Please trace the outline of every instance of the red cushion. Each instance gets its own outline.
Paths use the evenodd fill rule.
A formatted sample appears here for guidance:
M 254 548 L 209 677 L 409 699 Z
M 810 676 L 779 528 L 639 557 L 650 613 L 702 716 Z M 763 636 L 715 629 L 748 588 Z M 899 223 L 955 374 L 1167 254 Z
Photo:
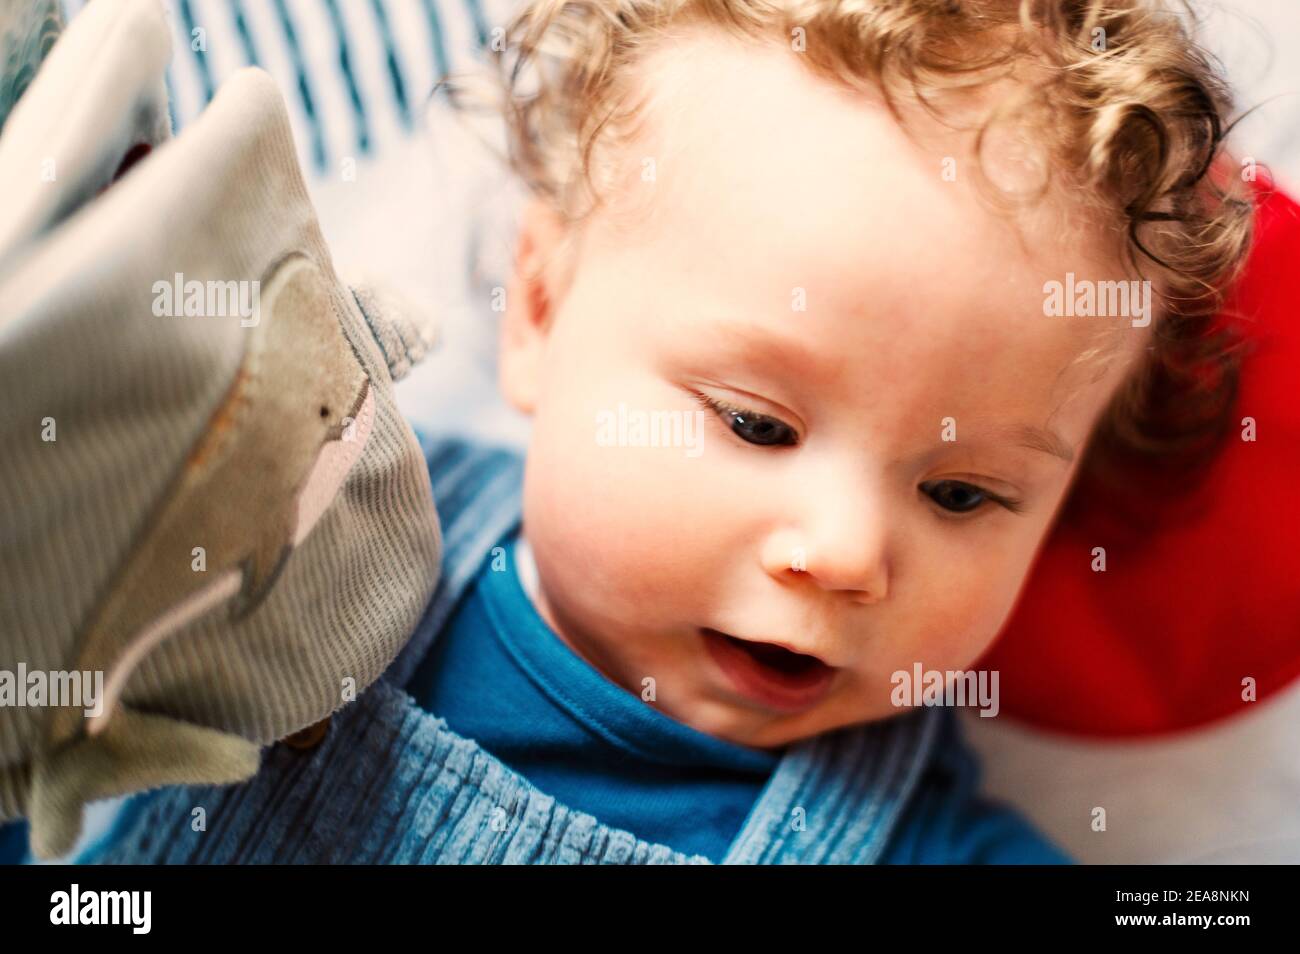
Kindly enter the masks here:
M 1161 523 L 1156 532 L 1120 518 L 1115 503 L 1083 482 L 1041 551 L 1016 608 L 998 640 L 977 666 L 999 671 L 1002 712 L 1041 727 L 1096 736 L 1126 736 L 1166 732 L 1246 711 L 1242 681 L 1252 676 L 1261 702 L 1300 676 L 1300 206 L 1276 190 L 1259 201 L 1254 247 L 1223 316 L 1233 315 L 1250 343 L 1243 364 L 1233 432 L 1208 468 L 1205 481 L 1192 492 L 1141 501 Z M 1256 441 L 1242 441 L 1240 421 L 1247 416 L 1256 419 Z M 1105 547 L 1106 572 L 1092 571 L 1094 547 Z

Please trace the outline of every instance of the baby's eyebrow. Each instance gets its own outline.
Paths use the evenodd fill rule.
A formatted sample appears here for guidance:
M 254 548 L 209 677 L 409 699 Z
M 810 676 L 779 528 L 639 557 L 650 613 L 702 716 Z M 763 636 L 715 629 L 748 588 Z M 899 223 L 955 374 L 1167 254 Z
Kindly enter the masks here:
M 739 322 L 733 319 L 720 319 L 705 324 L 713 334 L 719 347 L 744 361 L 767 364 L 808 373 L 821 368 L 824 361 L 823 356 L 796 333 L 783 333 L 756 323 Z
M 715 336 L 717 344 L 724 350 L 746 361 L 775 365 L 787 371 L 794 370 L 808 375 L 824 367 L 824 357 L 805 341 L 794 334 L 784 334 L 755 323 L 744 323 L 732 319 L 720 318 L 705 325 Z M 1068 464 L 1074 460 L 1074 451 L 1066 440 L 1055 430 L 1030 424 L 1018 424 L 1001 427 L 999 436 L 1016 445 L 1056 457 Z
M 1054 430 L 1032 425 L 1015 425 L 1010 428 L 1008 436 L 1019 446 L 1049 454 L 1069 463 L 1074 459 L 1074 451 L 1061 435 Z

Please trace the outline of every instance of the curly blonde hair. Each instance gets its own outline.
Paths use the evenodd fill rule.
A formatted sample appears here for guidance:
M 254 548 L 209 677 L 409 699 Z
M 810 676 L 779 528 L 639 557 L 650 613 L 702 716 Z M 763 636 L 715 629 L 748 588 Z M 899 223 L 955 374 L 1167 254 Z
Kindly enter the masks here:
M 577 225 L 603 205 L 613 156 L 620 142 L 637 129 L 647 94 L 636 86 L 636 67 L 653 50 L 701 24 L 740 38 L 789 44 L 813 73 L 848 89 L 880 91 L 897 119 L 903 96 L 939 117 L 945 95 L 985 89 L 1021 64 L 1032 64 L 1036 76 L 977 129 L 977 154 L 991 125 L 1012 116 L 1033 123 L 1035 140 L 1048 151 L 1047 175 L 1056 177 L 1120 236 L 1122 259 L 1136 272 L 1152 279 L 1161 301 L 1149 353 L 1115 396 L 1093 439 L 1089 460 L 1107 454 L 1161 456 L 1182 468 L 1214 446 L 1227 429 L 1236 389 L 1240 342 L 1216 317 L 1249 249 L 1253 217 L 1252 194 L 1223 150 L 1232 102 L 1220 65 L 1192 40 L 1198 14 L 1188 1 L 1148 0 L 531 0 L 516 14 L 493 49 L 492 108 L 506 120 L 507 163 L 534 195 L 545 199 L 569 224 Z M 445 77 L 440 85 L 458 110 L 475 105 L 473 77 Z

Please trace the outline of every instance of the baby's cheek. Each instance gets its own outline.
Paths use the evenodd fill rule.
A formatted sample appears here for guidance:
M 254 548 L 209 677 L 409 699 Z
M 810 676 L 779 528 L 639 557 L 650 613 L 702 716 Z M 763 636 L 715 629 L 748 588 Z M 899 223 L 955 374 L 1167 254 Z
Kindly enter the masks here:
M 920 621 L 913 650 L 915 659 L 931 669 L 962 669 L 975 660 L 996 636 L 1014 604 L 1020 570 L 1011 560 L 986 562 L 969 575 L 948 574 L 936 578 L 930 593 L 917 604 Z
M 530 540 L 538 553 L 582 570 L 583 588 L 608 602 L 639 604 L 641 610 L 671 587 L 698 585 L 699 522 L 691 517 L 690 489 L 684 489 L 678 473 L 682 463 L 671 460 L 671 455 L 681 455 L 681 449 L 597 445 L 594 426 L 584 435 L 576 427 L 549 434 L 537 431 L 529 462 L 529 482 L 525 504 Z

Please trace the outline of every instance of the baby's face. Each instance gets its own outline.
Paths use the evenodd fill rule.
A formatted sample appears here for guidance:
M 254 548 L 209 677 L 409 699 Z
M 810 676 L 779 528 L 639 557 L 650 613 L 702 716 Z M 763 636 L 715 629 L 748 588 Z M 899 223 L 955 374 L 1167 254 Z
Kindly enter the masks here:
M 590 224 L 569 281 L 542 294 L 516 277 L 510 289 L 500 380 L 509 399 L 535 417 L 525 480 L 524 529 L 537 563 L 543 616 L 571 647 L 612 680 L 648 700 L 661 711 L 706 733 L 754 747 L 777 746 L 838 727 L 894 715 L 892 673 L 967 668 L 999 632 L 1068 485 L 1098 415 L 1141 343 L 1126 319 L 1044 317 L 1046 280 L 1124 278 L 1087 248 L 1067 211 L 1045 206 L 1023 233 L 977 199 L 968 141 L 932 126 L 926 146 L 912 142 L 879 105 L 845 95 L 805 72 L 792 54 L 701 39 L 656 56 L 646 78 L 661 94 L 652 111 L 656 134 L 630 154 L 626 185 L 651 212 L 641 227 L 620 233 L 601 215 Z M 641 446 L 637 416 L 686 425 L 675 446 Z M 528 214 L 521 252 L 543 254 L 553 236 L 538 206 Z M 1120 343 L 1103 376 L 1077 356 L 1102 340 Z M 739 641 L 774 644 L 821 661 L 748 652 Z M 956 182 L 944 177 L 944 156 L 956 158 Z M 642 181 L 643 157 L 654 159 L 654 181 Z

